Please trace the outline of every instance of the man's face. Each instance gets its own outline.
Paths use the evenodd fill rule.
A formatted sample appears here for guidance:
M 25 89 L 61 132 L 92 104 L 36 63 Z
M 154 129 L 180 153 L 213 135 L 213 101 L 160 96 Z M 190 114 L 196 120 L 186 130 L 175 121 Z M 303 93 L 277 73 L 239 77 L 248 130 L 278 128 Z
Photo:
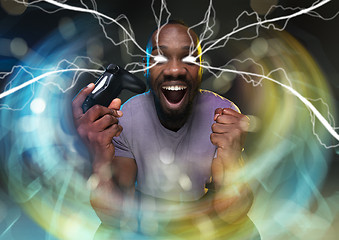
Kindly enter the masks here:
M 156 43 L 157 31 L 152 35 L 152 47 L 151 54 L 156 57 L 150 57 L 149 64 L 151 65 L 158 61 L 156 65 L 149 69 L 149 73 L 148 77 L 150 88 L 155 100 L 156 106 L 165 119 L 175 119 L 187 116 L 191 107 L 192 102 L 199 89 L 201 81 L 201 74 L 200 67 L 197 65 L 192 63 L 192 60 L 195 61 L 192 57 L 197 55 L 197 51 L 190 54 L 190 47 L 192 47 L 192 39 L 195 47 L 197 40 L 195 33 L 191 33 L 191 38 L 187 31 L 187 27 L 179 24 L 167 24 L 160 31 L 158 44 Z

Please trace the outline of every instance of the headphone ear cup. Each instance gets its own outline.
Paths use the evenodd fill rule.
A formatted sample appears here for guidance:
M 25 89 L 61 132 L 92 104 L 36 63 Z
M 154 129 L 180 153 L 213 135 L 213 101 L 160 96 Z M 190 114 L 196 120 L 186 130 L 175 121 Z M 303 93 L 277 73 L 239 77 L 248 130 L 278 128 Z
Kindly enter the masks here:
M 201 59 L 200 66 L 200 71 L 199 69 L 201 77 L 203 74 L 203 69 L 202 64 L 203 66 L 202 62 L 203 64 L 204 60 L 205 59 Z
M 143 74 L 146 78 L 147 76 L 147 71 L 148 73 L 147 66 L 147 61 L 145 57 L 142 58 L 144 66 L 144 71 L 142 72 L 144 72 Z

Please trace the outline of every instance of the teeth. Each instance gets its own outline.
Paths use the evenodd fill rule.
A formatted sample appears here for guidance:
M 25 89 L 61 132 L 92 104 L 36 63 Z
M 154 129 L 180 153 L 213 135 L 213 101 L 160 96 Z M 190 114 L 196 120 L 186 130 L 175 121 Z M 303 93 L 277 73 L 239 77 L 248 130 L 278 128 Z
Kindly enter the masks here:
M 186 86 L 181 86 L 175 85 L 177 86 L 167 86 L 161 87 L 164 89 L 170 91 L 176 91 L 183 90 L 187 88 Z

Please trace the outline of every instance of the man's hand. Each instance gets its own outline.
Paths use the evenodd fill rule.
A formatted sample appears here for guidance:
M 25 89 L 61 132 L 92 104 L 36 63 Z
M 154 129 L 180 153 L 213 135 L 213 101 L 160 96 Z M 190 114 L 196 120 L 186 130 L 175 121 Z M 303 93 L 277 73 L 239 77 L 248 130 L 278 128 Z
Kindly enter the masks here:
M 245 142 L 246 135 L 248 128 L 249 124 L 249 120 L 246 116 L 235 111 L 229 108 L 219 108 L 215 110 L 215 114 L 214 118 L 215 122 L 212 126 L 211 142 L 217 146 L 217 155 L 224 159 L 223 163 L 227 166 L 228 158 L 239 158 Z
M 80 91 L 73 101 L 72 106 L 73 114 L 73 118 L 77 131 L 89 150 L 94 159 L 101 159 L 104 161 L 109 161 L 113 159 L 114 155 L 114 147 L 112 141 L 113 137 L 119 136 L 123 128 L 118 124 L 118 118 L 122 116 L 122 112 L 119 111 L 121 104 L 121 100 L 117 98 L 113 100 L 108 108 L 103 106 L 97 105 L 93 106 L 84 114 L 81 107 L 86 97 L 91 93 L 94 88 L 95 84 L 90 84 Z
M 220 188 L 221 186 L 225 184 L 226 179 L 224 177 L 226 171 L 230 173 L 240 168 L 240 162 L 241 154 L 245 141 L 246 135 L 248 128 L 249 124 L 249 120 L 246 116 L 235 111 L 229 108 L 216 108 L 214 118 L 215 122 L 212 126 L 212 133 L 210 137 L 212 143 L 217 146 L 217 157 L 213 160 L 212 165 L 212 177 L 216 188 Z

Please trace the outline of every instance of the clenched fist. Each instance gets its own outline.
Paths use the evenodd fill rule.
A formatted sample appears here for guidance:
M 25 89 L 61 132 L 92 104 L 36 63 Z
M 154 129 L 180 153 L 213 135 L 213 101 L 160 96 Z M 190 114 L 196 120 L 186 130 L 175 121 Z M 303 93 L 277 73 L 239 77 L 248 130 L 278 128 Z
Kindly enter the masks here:
M 217 148 L 217 157 L 213 160 L 212 165 L 212 176 L 217 188 L 225 183 L 224 175 L 228 172 L 234 171 L 240 168 L 240 163 L 241 153 L 244 146 L 246 136 L 249 124 L 249 120 L 248 117 L 233 110 L 229 108 L 217 108 L 215 112 L 214 118 L 215 122 L 212 126 L 212 133 L 210 137 L 211 141 Z

